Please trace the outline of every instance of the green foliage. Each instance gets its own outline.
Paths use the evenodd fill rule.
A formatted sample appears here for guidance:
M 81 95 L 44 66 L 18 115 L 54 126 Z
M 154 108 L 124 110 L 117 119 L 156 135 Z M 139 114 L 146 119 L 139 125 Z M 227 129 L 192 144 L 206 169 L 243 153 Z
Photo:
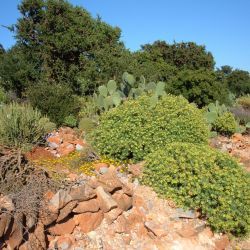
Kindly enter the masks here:
M 86 10 L 81 7 L 71 5 L 68 1 L 64 0 L 57 1 L 53 0 L 23 0 L 18 7 L 20 13 L 20 17 L 15 27 L 16 38 L 22 52 L 26 57 L 35 69 L 40 81 L 45 80 L 58 83 L 63 82 L 68 84 L 73 89 L 74 93 L 83 94 L 93 93 L 96 88 L 107 81 L 111 78 L 122 74 L 126 69 L 130 56 L 130 52 L 126 50 L 120 39 L 121 30 L 117 27 L 113 27 L 104 22 L 99 18 L 94 18 Z M 32 80 L 32 84 L 36 82 L 30 78 L 31 72 L 26 70 L 24 77 Z M 17 73 L 23 70 L 18 68 Z M 25 83 L 22 80 L 21 84 Z
M 237 128 L 237 123 L 232 113 L 230 112 L 225 112 L 225 113 L 218 117 L 213 123 L 213 130 L 214 130 L 222 134 L 230 135 L 236 132 Z
M 248 71 L 240 70 L 234 70 L 227 76 L 226 77 L 230 91 L 234 93 L 237 97 L 243 95 L 250 94 L 250 75 Z
M 205 112 L 204 115 L 207 121 L 210 126 L 211 131 L 212 129 L 211 135 L 212 135 L 216 132 L 226 135 L 230 135 L 236 132 L 239 132 L 240 127 L 236 120 L 234 116 L 224 104 L 220 105 L 218 101 L 214 102 L 216 103 L 211 103 L 205 108 Z
M 99 86 L 98 90 L 99 94 L 94 94 L 93 97 L 95 105 L 98 107 L 99 111 L 103 111 L 103 110 L 107 111 L 115 106 L 116 106 L 120 105 L 122 101 L 121 92 L 117 89 L 117 85 L 116 81 L 112 80 L 110 80 L 107 84 L 107 86 L 103 85 L 101 86 Z
M 75 116 L 71 115 L 67 116 L 66 116 L 64 120 L 63 125 L 73 128 L 76 127 L 78 122 Z
M 234 159 L 228 155 L 215 150 L 205 145 L 198 145 L 186 143 L 176 143 L 169 144 L 162 148 L 150 154 L 146 158 L 146 165 L 143 172 L 142 183 L 151 186 L 159 195 L 172 199 L 182 206 L 194 209 L 201 209 L 202 215 L 206 216 L 208 223 L 215 231 L 224 232 L 229 232 L 238 236 L 247 234 L 250 229 L 250 177 Z
M 13 146 L 23 148 L 25 148 L 31 145 L 38 143 L 41 138 L 47 133 L 51 131 L 55 128 L 55 124 L 50 122 L 47 117 L 43 117 L 39 111 L 33 108 L 29 105 L 23 105 L 15 103 L 12 103 L 7 105 L 3 105 L 0 109 L 0 142 L 5 145 L 9 146 Z
M 0 104 L 5 103 L 7 100 L 7 96 L 5 92 L 1 86 L 0 87 Z
M 94 122 L 95 121 L 89 118 L 82 118 L 79 122 L 78 128 L 82 131 L 83 131 L 87 134 L 91 132 L 96 126 L 96 123 Z
M 63 124 L 67 116 L 71 115 L 75 116 L 78 112 L 80 107 L 79 98 L 74 95 L 72 91 L 67 85 L 61 84 L 53 84 L 46 82 L 40 83 L 30 88 L 27 93 L 30 101 L 32 105 L 40 110 L 43 115 L 47 115 L 50 119 L 58 125 Z
M 152 44 L 147 44 L 142 46 L 142 51 L 145 51 L 150 56 L 152 61 L 159 61 L 161 60 L 180 69 L 187 69 L 196 70 L 201 68 L 206 69 L 212 70 L 215 64 L 213 57 L 211 53 L 206 51 L 205 46 L 200 46 L 193 42 L 189 42 L 185 43 L 185 42 L 178 43 L 168 44 L 164 41 L 156 41 Z
M 191 104 L 184 98 L 180 96 L 177 97 L 169 95 L 160 98 L 156 104 L 152 106 L 151 100 L 151 96 L 142 96 L 135 100 L 130 100 L 125 102 L 121 105 L 101 115 L 100 123 L 93 135 L 94 139 L 94 144 L 101 154 L 108 155 L 121 160 L 133 158 L 136 161 L 142 160 L 148 153 L 162 147 L 167 143 L 175 141 L 202 143 L 207 143 L 208 137 L 208 128 L 204 119 L 201 111 Z
M 241 105 L 243 108 L 250 109 L 250 94 L 247 94 L 249 95 L 242 96 L 236 100 L 237 104 Z
M 225 81 L 220 80 L 215 72 L 206 70 L 181 70 L 177 75 L 172 81 L 168 83 L 168 92 L 169 92 L 175 95 L 182 95 L 190 101 L 188 102 L 194 102 L 200 107 L 207 105 L 212 102 L 214 102 L 217 100 L 221 103 L 228 103 L 229 92 Z

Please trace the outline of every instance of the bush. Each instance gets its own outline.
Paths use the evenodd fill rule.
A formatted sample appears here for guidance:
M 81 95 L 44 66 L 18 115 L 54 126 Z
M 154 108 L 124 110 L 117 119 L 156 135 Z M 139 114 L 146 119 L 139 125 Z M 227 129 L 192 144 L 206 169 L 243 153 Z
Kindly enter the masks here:
M 7 99 L 7 96 L 3 89 L 3 88 L 0 87 L 0 104 L 3 103 L 5 103 Z
M 218 132 L 222 134 L 229 135 L 230 135 L 236 132 L 237 127 L 237 123 L 235 119 L 233 114 L 230 112 L 225 112 L 225 113 L 218 117 L 212 125 L 213 126 L 213 130 Z
M 208 133 L 208 128 L 200 110 L 193 105 L 188 103 L 186 99 L 180 96 L 179 97 L 168 95 L 158 101 L 153 107 L 151 101 L 151 96 L 143 96 L 135 100 L 131 100 L 116 108 L 112 109 L 101 116 L 99 126 L 94 132 L 94 144 L 101 153 L 121 160 L 128 159 L 141 160 L 150 152 L 162 147 L 167 143 L 175 141 L 199 143 L 207 143 Z
M 40 83 L 36 86 L 32 86 L 27 92 L 29 100 L 33 106 L 37 108 L 41 111 L 43 115 L 47 115 L 50 119 L 58 125 L 62 125 L 66 117 L 70 115 L 77 115 L 80 106 L 78 98 L 74 95 L 72 91 L 67 85 L 61 84 L 53 84 L 45 82 L 46 83 Z
M 207 219 L 209 224 L 215 231 L 226 232 L 230 232 L 236 235 L 243 235 L 250 231 L 250 180 L 249 176 L 235 160 L 229 155 L 215 150 L 206 145 L 198 145 L 186 143 L 176 143 L 169 144 L 165 147 L 146 156 L 146 164 L 142 178 L 142 183 L 151 186 L 156 192 L 162 196 L 173 199 L 179 205 L 195 209 L 200 209 L 202 213 Z
M 47 133 L 55 128 L 55 124 L 51 123 L 47 117 L 43 117 L 39 111 L 33 108 L 29 105 L 25 105 L 14 103 L 10 103 L 12 104 L 5 105 L 0 108 L 0 143 L 9 146 L 14 146 L 22 148 L 35 144 L 39 141 L 39 139 Z
M 63 125 L 73 128 L 77 126 L 77 120 L 75 116 L 71 115 L 70 115 L 66 117 L 65 118 L 63 124 Z
M 246 109 L 250 109 L 250 95 L 247 95 L 243 96 L 237 99 L 236 102 L 244 108 Z

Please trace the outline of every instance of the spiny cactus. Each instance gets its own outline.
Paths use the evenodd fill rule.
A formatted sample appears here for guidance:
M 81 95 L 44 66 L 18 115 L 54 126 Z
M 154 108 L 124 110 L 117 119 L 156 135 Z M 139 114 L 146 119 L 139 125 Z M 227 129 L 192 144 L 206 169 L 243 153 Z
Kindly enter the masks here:
M 97 96 L 96 92 L 93 96 L 94 99 L 96 104 L 100 110 L 103 110 L 108 111 L 112 107 L 120 105 L 122 98 L 120 93 L 117 89 L 117 84 L 114 80 L 110 80 L 107 84 L 107 86 L 101 85 L 103 86 L 99 86 L 98 90 L 99 94 Z

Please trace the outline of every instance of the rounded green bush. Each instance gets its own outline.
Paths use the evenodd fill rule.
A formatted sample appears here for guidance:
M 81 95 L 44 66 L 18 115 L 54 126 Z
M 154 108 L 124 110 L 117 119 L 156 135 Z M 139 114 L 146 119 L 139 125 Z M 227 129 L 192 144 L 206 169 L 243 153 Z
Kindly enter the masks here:
M 173 199 L 179 205 L 190 208 L 201 210 L 202 215 L 206 217 L 209 224 L 215 231 L 224 232 L 229 232 L 238 236 L 247 234 L 250 229 L 250 177 L 236 161 L 229 155 L 215 150 L 206 145 L 198 145 L 187 143 L 176 143 L 169 144 L 163 148 L 152 153 L 147 156 L 142 178 L 142 183 L 151 186 L 161 196 Z
M 200 110 L 193 105 L 188 103 L 186 99 L 180 96 L 166 95 L 155 104 L 157 105 L 152 105 L 152 98 L 149 96 L 143 96 L 135 100 L 130 100 L 118 107 L 110 110 L 102 115 L 100 119 L 100 123 L 98 127 L 94 132 L 94 144 L 101 153 L 121 160 L 128 159 L 141 160 L 150 152 L 163 147 L 167 143 L 177 141 L 195 143 L 207 143 L 209 130 L 205 120 Z
M 226 112 L 220 116 L 214 121 L 213 126 L 213 130 L 214 130 L 222 134 L 230 135 L 236 132 L 237 127 L 237 123 L 235 119 L 233 114 L 230 112 Z

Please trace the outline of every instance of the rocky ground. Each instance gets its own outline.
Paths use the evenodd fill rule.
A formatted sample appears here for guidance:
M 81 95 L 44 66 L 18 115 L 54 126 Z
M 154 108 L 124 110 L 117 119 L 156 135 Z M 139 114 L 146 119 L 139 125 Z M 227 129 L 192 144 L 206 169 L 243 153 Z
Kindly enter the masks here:
M 235 240 L 225 235 L 213 233 L 204 220 L 199 218 L 199 212 L 178 208 L 172 201 L 159 198 L 151 188 L 140 185 L 138 179 L 144 163 L 129 166 L 126 174 L 112 164 L 98 163 L 95 167 L 95 176 L 91 177 L 83 174 L 68 173 L 68 177 L 72 185 L 57 192 L 48 191 L 44 195 L 44 209 L 39 211 L 37 223 L 29 225 L 27 217 L 23 216 L 14 221 L 10 219 L 8 211 L 13 211 L 14 205 L 8 196 L 0 196 L 0 249 L 10 249 L 31 250 L 35 249 L 64 250 L 173 250 L 231 250 L 235 249 L 250 250 L 250 240 Z M 33 160 L 40 157 L 60 157 L 68 154 L 75 150 L 79 150 L 86 145 L 84 141 L 78 139 L 76 134 L 68 129 L 62 129 L 52 134 L 48 140 L 48 147 L 35 149 L 28 156 Z M 211 140 L 211 145 L 238 157 L 245 166 L 250 170 L 249 137 L 236 134 L 232 138 L 220 137 Z M 30 227 L 30 235 L 25 235 L 25 231 L 20 225 L 23 224 Z

